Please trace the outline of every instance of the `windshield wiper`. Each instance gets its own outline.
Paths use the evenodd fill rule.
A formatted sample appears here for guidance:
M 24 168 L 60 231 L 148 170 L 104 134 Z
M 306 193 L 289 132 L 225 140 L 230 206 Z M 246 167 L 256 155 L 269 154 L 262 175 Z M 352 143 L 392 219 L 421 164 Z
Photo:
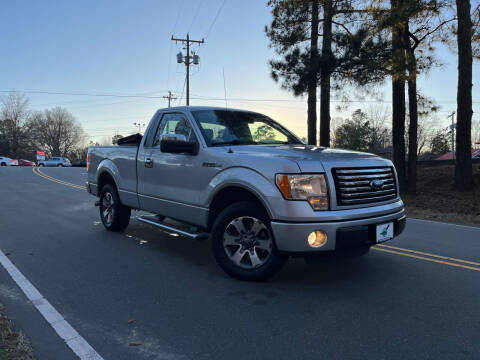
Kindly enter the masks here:
M 291 144 L 291 143 L 287 141 L 283 142 L 271 142 L 266 141 L 262 142 L 257 142 L 254 144 L 263 145 L 282 145 Z
M 212 146 L 216 146 L 233 145 L 244 145 L 255 144 L 252 142 L 243 142 L 237 139 L 236 140 L 220 142 L 215 142 L 210 145 Z

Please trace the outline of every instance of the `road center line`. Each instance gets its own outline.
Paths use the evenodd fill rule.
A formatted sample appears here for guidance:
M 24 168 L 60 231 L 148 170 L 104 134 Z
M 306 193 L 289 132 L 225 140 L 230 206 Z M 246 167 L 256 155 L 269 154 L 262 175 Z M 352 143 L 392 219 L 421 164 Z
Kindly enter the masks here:
M 480 263 L 478 262 L 471 261 L 445 256 L 414 250 L 409 249 L 400 247 L 393 246 L 391 245 L 377 244 L 376 246 L 378 247 L 391 249 L 421 255 L 425 255 L 425 256 L 437 258 L 450 261 L 468 264 L 480 267 Z
M 391 250 L 384 248 L 377 247 L 373 246 L 372 249 L 383 252 L 399 255 L 413 258 L 436 263 L 444 264 L 449 266 L 458 267 L 471 270 L 480 272 L 480 267 L 476 267 L 465 265 L 449 262 L 432 258 L 430 258 L 423 256 L 415 255 L 410 253 Z
M 25 277 L 5 255 L 0 249 L 0 263 L 31 302 L 55 331 L 66 343 L 75 354 L 82 360 L 104 360 L 86 341 L 61 315 Z
M 77 189 L 81 190 L 85 190 L 85 188 L 83 186 L 71 183 L 55 178 L 43 173 L 38 168 L 34 167 L 33 170 L 33 172 L 37 175 L 53 182 L 54 182 L 67 186 Z

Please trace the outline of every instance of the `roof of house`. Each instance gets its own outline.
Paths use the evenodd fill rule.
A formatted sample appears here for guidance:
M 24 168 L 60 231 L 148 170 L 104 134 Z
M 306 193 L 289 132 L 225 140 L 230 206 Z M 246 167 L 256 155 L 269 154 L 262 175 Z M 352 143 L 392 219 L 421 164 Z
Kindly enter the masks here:
M 452 152 L 448 152 L 436 158 L 435 160 L 451 160 L 452 158 Z M 480 149 L 472 149 L 472 158 L 476 156 L 480 156 Z

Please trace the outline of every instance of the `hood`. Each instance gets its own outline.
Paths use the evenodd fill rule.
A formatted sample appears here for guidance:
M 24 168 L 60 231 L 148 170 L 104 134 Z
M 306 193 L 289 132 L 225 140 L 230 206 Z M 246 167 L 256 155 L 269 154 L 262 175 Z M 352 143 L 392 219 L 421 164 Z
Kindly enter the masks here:
M 353 166 L 390 166 L 390 161 L 379 157 L 374 154 L 360 152 L 348 150 L 319 147 L 307 145 L 282 145 L 268 146 L 246 145 L 244 146 L 232 146 L 231 149 L 234 153 L 256 156 L 283 158 L 296 162 L 302 172 L 323 172 L 332 167 L 345 167 L 352 166 L 352 161 L 356 162 Z

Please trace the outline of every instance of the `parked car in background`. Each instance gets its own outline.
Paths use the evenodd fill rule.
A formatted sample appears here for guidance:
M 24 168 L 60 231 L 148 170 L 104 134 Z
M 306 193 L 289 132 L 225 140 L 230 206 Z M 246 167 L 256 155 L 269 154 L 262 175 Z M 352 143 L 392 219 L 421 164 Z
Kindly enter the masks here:
M 18 160 L 12 159 L 5 157 L 0 157 L 0 166 L 18 166 Z
M 39 161 L 38 166 L 55 167 L 70 167 L 72 166 L 70 160 L 64 157 L 52 157 L 47 160 L 41 161 Z
M 35 162 L 29 161 L 24 159 L 20 159 L 19 161 L 18 159 L 18 166 L 36 166 Z
M 75 162 L 72 163 L 72 167 L 86 167 L 86 160 L 83 160 Z

